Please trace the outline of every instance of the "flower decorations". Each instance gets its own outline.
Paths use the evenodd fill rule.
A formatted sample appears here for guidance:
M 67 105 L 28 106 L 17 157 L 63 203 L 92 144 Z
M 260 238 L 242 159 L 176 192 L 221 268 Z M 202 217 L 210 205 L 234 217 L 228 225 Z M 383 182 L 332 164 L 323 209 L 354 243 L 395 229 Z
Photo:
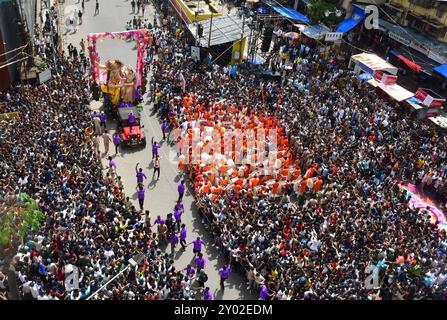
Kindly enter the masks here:
M 132 37 L 137 43 L 137 59 L 136 72 L 138 76 L 137 79 L 137 85 L 140 86 L 142 79 L 144 67 L 144 62 L 146 50 L 146 47 L 152 45 L 152 35 L 145 29 L 138 29 L 121 32 L 110 32 L 90 34 L 87 35 L 87 39 L 88 45 L 89 55 L 91 63 L 91 75 L 97 82 L 100 74 L 99 61 L 99 56 L 97 50 L 96 41 L 101 40 L 105 38 L 120 39 L 124 39 L 128 37 Z

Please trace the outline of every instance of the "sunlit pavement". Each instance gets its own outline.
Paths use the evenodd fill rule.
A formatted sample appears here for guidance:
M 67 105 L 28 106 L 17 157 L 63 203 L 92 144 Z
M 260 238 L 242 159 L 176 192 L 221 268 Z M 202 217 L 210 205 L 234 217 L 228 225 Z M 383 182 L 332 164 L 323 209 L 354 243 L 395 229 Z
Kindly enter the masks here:
M 137 208 L 135 166 L 138 162 L 148 177 L 144 185 L 149 188 L 143 208 L 151 211 L 152 222 L 159 215 L 166 217 L 167 213 L 172 212 L 177 198 L 178 173 L 177 163 L 168 160 L 176 152 L 164 142 L 160 151 L 161 161 L 161 173 L 159 181 L 152 181 L 152 167 L 150 166 L 152 158 L 150 143 L 152 136 L 157 142 L 162 139 L 161 126 L 149 103 L 145 101 L 142 116 L 143 129 L 148 140 L 148 144 L 145 149 L 128 149 L 120 151 L 115 158 L 118 173 L 123 179 L 126 195 L 130 197 Z M 206 285 L 210 287 L 216 299 L 257 299 L 257 294 L 246 291 L 246 283 L 245 276 L 233 272 L 227 281 L 224 292 L 220 291 L 218 270 L 225 262 L 221 253 L 217 248 L 211 246 L 209 234 L 193 206 L 193 198 L 189 189 L 184 198 L 185 212 L 182 217 L 182 222 L 186 224 L 188 232 L 188 243 L 198 236 L 203 237 L 206 244 L 204 254 L 207 261 L 205 269 L 209 279 Z M 94 17 L 95 5 L 95 0 L 85 1 L 85 10 L 82 24 L 78 26 L 75 33 L 69 32 L 63 36 L 65 51 L 68 44 L 71 43 L 79 49 L 79 44 L 82 37 L 86 43 L 86 34 L 93 33 L 125 31 L 125 22 L 133 19 L 130 1 L 118 0 L 100 0 L 100 14 Z M 109 58 L 120 59 L 123 63 L 135 66 L 136 58 L 135 42 L 128 43 L 124 40 L 106 39 L 97 43 L 99 55 L 103 64 Z M 184 251 L 178 246 L 173 257 L 177 269 L 184 268 L 193 260 L 192 244 Z M 154 8 L 150 4 L 145 10 L 145 18 L 153 19 Z M 66 0 L 62 8 L 73 5 L 82 6 L 75 0 Z M 108 128 L 110 137 L 115 130 L 116 125 L 113 121 L 109 121 Z M 101 103 L 94 101 L 90 107 L 94 110 L 99 110 Z M 108 154 L 114 156 L 114 147 L 112 143 Z M 101 141 L 100 151 L 105 152 Z M 109 165 L 104 156 L 104 166 Z M 169 245 L 165 252 L 172 252 Z

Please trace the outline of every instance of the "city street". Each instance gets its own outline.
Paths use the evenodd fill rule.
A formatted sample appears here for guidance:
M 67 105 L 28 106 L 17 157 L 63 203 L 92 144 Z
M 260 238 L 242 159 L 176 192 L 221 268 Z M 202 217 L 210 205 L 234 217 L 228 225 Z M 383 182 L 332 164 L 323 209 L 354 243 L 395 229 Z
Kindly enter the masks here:
M 162 138 L 160 123 L 149 102 L 143 101 L 144 109 L 141 116 L 145 134 L 148 142 L 145 149 L 129 149 L 121 150 L 115 159 L 118 173 L 123 179 L 126 195 L 130 197 L 137 208 L 135 165 L 139 162 L 148 178 L 144 183 L 148 190 L 143 208 L 150 210 L 152 221 L 159 215 L 164 217 L 173 210 L 177 196 L 177 187 L 179 180 L 177 166 L 174 149 L 162 142 L 160 151 L 161 161 L 161 174 L 159 182 L 152 180 L 151 149 L 150 141 L 153 136 L 157 142 Z M 205 241 L 205 248 L 204 255 L 207 261 L 205 270 L 209 278 L 207 284 L 213 293 L 215 299 L 256 299 L 257 295 L 246 290 L 245 277 L 232 271 L 223 293 L 219 287 L 219 280 L 218 269 L 227 263 L 222 259 L 219 250 L 211 245 L 209 235 L 193 205 L 193 196 L 189 189 L 184 198 L 185 212 L 181 219 L 187 225 L 188 235 L 188 243 L 198 236 L 203 237 Z M 85 1 L 85 11 L 83 17 L 83 23 L 77 27 L 77 31 L 66 33 L 63 28 L 62 31 L 65 51 L 70 42 L 79 49 L 79 44 L 82 37 L 86 42 L 86 34 L 92 33 L 124 31 L 125 22 L 133 18 L 130 1 L 118 0 L 100 1 L 100 15 L 94 15 L 95 0 Z M 117 59 L 134 67 L 136 63 L 136 57 L 135 42 L 127 42 L 123 40 L 108 40 L 98 41 L 98 49 L 101 64 L 111 58 Z M 178 244 L 174 257 L 176 269 L 184 269 L 193 259 L 192 244 L 184 252 Z M 150 4 L 145 11 L 145 18 L 153 19 L 154 8 Z M 76 0 L 66 0 L 62 6 L 61 13 L 67 6 L 74 5 L 80 7 Z M 109 121 L 108 126 L 110 136 L 115 132 L 116 124 Z M 99 110 L 101 103 L 93 102 L 91 106 L 92 110 Z M 108 166 L 105 156 L 103 157 L 104 168 Z M 109 151 L 109 155 L 113 155 L 114 151 L 113 145 Z M 170 254 L 170 245 L 165 250 Z M 104 150 L 102 143 L 100 149 L 102 154 Z

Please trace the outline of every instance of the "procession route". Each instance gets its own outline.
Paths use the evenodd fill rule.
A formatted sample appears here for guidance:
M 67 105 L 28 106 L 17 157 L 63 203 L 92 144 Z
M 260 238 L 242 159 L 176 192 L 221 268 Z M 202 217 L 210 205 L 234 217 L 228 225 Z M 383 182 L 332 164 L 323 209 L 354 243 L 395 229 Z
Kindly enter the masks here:
M 145 100 L 141 119 L 148 142 L 146 149 L 121 149 L 118 155 L 114 159 L 117 165 L 117 172 L 122 178 L 126 195 L 130 197 L 134 205 L 138 208 L 136 192 L 135 164 L 139 163 L 148 178 L 144 183 L 148 190 L 145 197 L 144 208 L 150 210 L 152 222 L 156 219 L 157 215 L 164 217 L 173 210 L 177 196 L 177 186 L 179 179 L 176 163 L 169 159 L 170 152 L 176 152 L 166 142 L 162 143 L 160 151 L 161 159 L 161 171 L 160 180 L 152 181 L 152 159 L 150 142 L 152 137 L 157 141 L 162 140 L 161 125 L 149 102 Z M 182 223 L 186 224 L 188 234 L 187 243 L 199 236 L 203 238 L 205 242 L 204 256 L 206 260 L 205 271 L 209 278 L 206 284 L 211 290 L 216 300 L 240 299 L 246 300 L 257 298 L 257 294 L 246 290 L 246 281 L 245 276 L 232 272 L 226 283 L 224 292 L 220 291 L 218 270 L 226 263 L 222 257 L 220 250 L 212 245 L 209 233 L 202 222 L 195 205 L 190 189 L 183 198 L 185 212 L 182 217 Z M 130 1 L 118 0 L 100 1 L 100 15 L 94 16 L 94 9 L 95 1 L 86 1 L 82 24 L 78 26 L 75 33 L 66 34 L 65 46 L 71 43 L 79 49 L 79 43 L 83 37 L 86 42 L 86 34 L 91 33 L 112 32 L 123 31 L 126 22 L 135 17 L 131 12 Z M 135 67 L 136 57 L 135 43 L 116 40 L 107 39 L 98 42 L 98 52 L 101 59 L 99 63 L 103 63 L 108 59 L 119 59 L 124 63 Z M 173 257 L 174 264 L 177 269 L 182 269 L 193 261 L 192 245 L 183 252 L 178 245 Z M 155 10 L 152 5 L 148 5 L 144 17 L 152 21 Z M 117 124 L 113 121 L 108 121 L 107 128 L 111 137 L 114 132 Z M 102 102 L 93 101 L 89 107 L 93 110 L 100 110 Z M 64 5 L 76 5 L 76 0 L 66 0 Z M 102 157 L 104 167 L 108 166 L 107 157 Z M 113 157 L 114 149 L 112 144 L 108 154 Z M 100 152 L 104 153 L 104 147 L 100 138 Z M 170 254 L 170 246 L 161 248 Z

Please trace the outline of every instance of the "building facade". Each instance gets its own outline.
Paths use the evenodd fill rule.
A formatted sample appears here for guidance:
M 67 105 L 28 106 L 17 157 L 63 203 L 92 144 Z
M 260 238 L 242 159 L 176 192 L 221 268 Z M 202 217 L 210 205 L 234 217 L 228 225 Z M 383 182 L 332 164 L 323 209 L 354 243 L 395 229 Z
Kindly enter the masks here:
M 18 70 L 19 64 L 16 62 L 23 57 L 23 51 L 32 49 L 31 32 L 33 31 L 29 29 L 28 24 L 34 25 L 35 21 L 36 0 L 0 0 L 0 89 L 6 88 L 19 79 L 20 75 Z M 27 44 L 29 45 L 25 48 L 21 48 Z
M 447 42 L 447 1 L 433 0 L 389 0 L 384 7 L 387 14 L 398 23 L 403 26 L 407 26 L 419 32 L 430 36 L 442 42 Z

